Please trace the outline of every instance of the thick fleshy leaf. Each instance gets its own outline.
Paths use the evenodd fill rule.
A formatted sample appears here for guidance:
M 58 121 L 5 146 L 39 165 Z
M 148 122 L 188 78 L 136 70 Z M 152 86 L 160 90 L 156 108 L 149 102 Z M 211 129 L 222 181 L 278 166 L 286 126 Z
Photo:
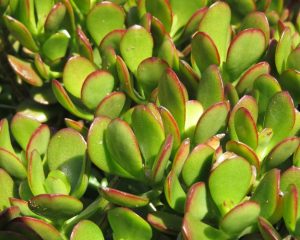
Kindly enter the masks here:
M 230 45 L 227 55 L 226 64 L 224 67 L 226 72 L 229 76 L 228 77 L 231 82 L 236 80 L 243 72 L 253 64 L 257 62 L 265 51 L 265 38 L 264 34 L 261 30 L 257 29 L 247 29 L 240 32 L 235 36 Z M 243 46 L 255 46 L 255 48 L 248 48 Z
M 85 80 L 88 76 L 90 74 L 96 70 L 96 68 L 94 64 L 87 59 L 83 57 L 79 56 L 74 56 L 69 59 L 66 64 L 64 68 L 63 75 L 63 80 L 64 86 L 68 92 L 69 91 L 74 97 L 80 98 L 81 96 L 81 90 Z
M 142 159 L 137 140 L 132 130 L 128 124 L 124 121 L 120 119 L 115 119 L 110 122 L 107 128 L 105 135 L 105 141 L 107 145 L 108 150 L 112 158 L 134 178 L 139 180 L 143 180 L 144 178 L 143 164 Z
M 159 0 L 155 1 L 149 0 L 145 0 L 145 5 L 147 13 L 148 12 L 153 16 L 160 20 L 165 27 L 167 32 L 169 32 L 171 29 L 173 17 L 172 12 L 171 6 L 168 0 Z
M 116 208 L 109 211 L 108 212 L 108 220 L 113 232 L 114 239 L 131 239 L 150 240 L 152 236 L 152 230 L 149 224 L 142 218 L 138 215 L 132 211 L 126 208 Z
M 285 28 L 281 35 L 277 45 L 276 47 L 275 58 L 275 62 L 278 73 L 280 74 L 286 69 L 286 65 L 289 54 L 291 53 L 292 47 L 291 31 L 289 28 Z
M 88 129 L 84 126 L 84 121 L 82 120 L 76 121 L 72 119 L 66 118 L 64 118 L 65 124 L 68 128 L 71 128 L 77 131 L 83 135 L 84 136 L 88 135 L 87 134 Z
M 171 31 L 171 35 L 173 36 L 185 26 L 190 18 L 191 18 L 196 9 L 198 9 L 203 7 L 207 4 L 207 0 L 200 0 L 184 2 L 179 0 L 171 0 L 170 2 L 172 10 L 173 16 L 173 22 Z
M 252 195 L 251 200 L 255 201 L 260 204 L 261 210 L 260 215 L 268 220 L 273 223 L 274 222 L 279 219 L 274 219 L 274 216 L 278 213 L 278 209 L 280 202 L 280 190 L 279 186 L 280 182 L 280 170 L 276 169 L 272 169 L 264 175 L 263 179 L 262 179 Z
M 237 139 L 233 139 L 244 143 L 251 147 L 252 149 L 256 149 L 256 148 L 258 144 L 258 135 L 256 126 L 255 121 L 252 117 L 250 112 L 246 109 L 246 108 L 242 107 L 241 108 L 237 109 L 235 113 L 234 114 L 234 122 L 235 132 L 237 136 Z
M 241 27 L 241 30 L 244 30 L 248 28 L 254 28 L 262 30 L 264 34 L 266 41 L 265 40 L 266 46 L 269 44 L 270 34 L 270 29 L 267 17 L 266 16 L 263 12 L 251 12 L 243 19 Z
M 151 168 L 153 164 L 155 157 L 158 153 L 163 142 L 165 137 L 163 127 L 160 123 L 156 118 L 156 117 L 150 110 L 147 106 L 142 105 L 135 107 L 132 116 L 132 127 L 135 134 L 137 138 L 141 152 L 145 161 L 145 168 Z
M 168 135 L 162 145 L 153 163 L 151 174 L 151 178 L 153 183 L 159 183 L 163 180 L 164 176 L 164 175 L 168 161 L 171 154 L 173 143 L 173 139 L 172 135 Z
M 230 33 L 231 35 L 230 28 L 231 12 L 229 6 L 224 2 L 216 2 L 208 8 L 199 25 L 199 31 L 208 34 L 217 47 L 220 57 L 221 61 L 219 62 L 223 62 L 226 58 L 227 49 L 230 41 Z
M 180 144 L 181 139 L 180 132 L 178 125 L 172 114 L 165 108 L 161 106 L 160 106 L 159 110 L 163 123 L 164 127 L 165 135 L 166 136 L 170 134 L 173 136 L 173 150 L 176 150 L 177 148 Z
M 170 207 L 176 211 L 182 213 L 184 212 L 186 198 L 186 194 L 182 188 L 177 175 L 174 171 L 170 171 L 168 176 L 166 180 L 165 179 L 164 190 L 165 197 Z
M 80 212 L 83 208 L 83 204 L 77 199 L 73 197 L 67 195 L 57 194 L 42 194 L 34 197 L 29 200 L 28 204 L 30 209 L 34 212 L 38 214 L 55 220 L 56 219 L 63 219 L 71 217 Z
M 184 239 L 189 240 L 203 239 L 210 240 L 214 240 L 218 239 L 219 240 L 223 240 L 228 239 L 228 236 L 221 231 L 204 223 L 200 221 L 192 215 L 190 214 L 185 214 L 182 227 L 182 233 L 184 237 Z
M 203 32 L 198 32 L 193 36 L 191 44 L 191 50 L 192 56 L 196 63 L 201 73 L 205 71 L 209 66 L 214 64 L 218 66 L 220 65 L 220 58 L 219 53 L 215 44 L 211 38 L 207 33 Z
M 299 71 L 300 71 L 300 65 L 299 61 L 300 55 L 300 47 L 299 47 L 295 49 L 289 54 L 286 65 L 287 68 L 289 68 Z
M 90 127 L 87 139 L 88 153 L 91 160 L 97 167 L 106 172 L 126 177 L 132 176 L 124 170 L 116 161 L 112 161 L 105 144 L 104 134 L 107 128 L 107 127 L 111 120 L 106 117 L 97 117 L 93 122 Z
M 10 221 L 20 216 L 20 209 L 16 206 L 11 206 L 0 212 L 0 225 L 1 229 L 5 228 L 5 224 L 6 226 L 9 222 Z
M 74 0 L 75 3 L 78 7 L 82 13 L 87 14 L 90 9 L 91 5 L 93 2 L 90 0 Z
M 44 27 L 47 32 L 52 33 L 57 32 L 61 26 L 66 14 L 66 7 L 64 3 L 60 2 L 57 2 L 52 8 L 47 17 L 45 21 Z
M 100 189 L 100 191 L 103 197 L 111 203 L 119 205 L 125 207 L 134 208 L 146 206 L 149 202 L 149 199 L 145 197 L 135 195 L 121 191 L 116 189 L 105 187 L 104 187 Z
M 222 77 L 218 68 L 216 65 L 212 65 L 207 68 L 203 74 L 198 86 L 197 98 L 203 106 L 205 110 L 214 104 L 220 102 L 224 100 L 224 93 Z
M 45 178 L 44 186 L 48 194 L 62 194 L 67 195 L 70 193 L 71 189 L 71 187 L 66 175 L 61 171 L 59 170 L 52 170 L 48 175 L 46 179 Z
M 7 119 L 1 119 L 0 124 L 0 146 L 4 149 L 12 153 L 14 153 L 14 150 L 12 146 L 10 137 L 9 126 Z
M 208 201 L 208 195 L 206 187 L 204 182 L 198 182 L 191 186 L 187 195 L 186 203 L 185 208 L 185 214 L 187 214 L 191 215 L 197 219 L 201 220 L 205 217 L 209 210 Z
M 255 2 L 256 1 L 250 0 L 239 1 L 231 0 L 226 1 L 229 3 L 232 8 L 234 14 L 238 15 L 234 17 L 237 17 L 241 15 L 241 16 L 245 16 L 245 15 L 254 11 L 256 7 Z
M 292 184 L 288 187 L 287 191 L 284 196 L 283 203 L 283 218 L 286 226 L 290 232 L 294 232 L 296 230 L 297 224 L 297 219 L 299 215 L 299 208 L 298 201 L 299 191 L 295 185 L 293 184 Z
M 180 146 L 179 146 L 177 151 L 173 160 L 172 166 L 172 170 L 178 177 L 181 172 L 185 162 L 190 152 L 190 139 L 188 138 L 184 140 L 183 140 Z
M 8 55 L 8 60 L 10 64 L 13 69 L 24 81 L 33 86 L 39 87 L 43 85 L 43 81 L 40 77 L 36 72 L 33 67 L 31 63 L 24 61 L 15 57 L 11 55 Z
M 4 19 L 6 26 L 12 35 L 25 47 L 34 52 L 36 52 L 38 51 L 38 47 L 35 42 L 30 32 L 22 23 L 10 16 L 5 15 L 4 18 Z
M 147 216 L 147 220 L 151 225 L 151 226 L 160 231 L 171 235 L 177 235 L 180 231 L 181 230 L 182 218 L 176 215 L 166 212 L 159 211 L 157 212 L 149 213 Z
M 293 127 L 295 123 L 295 116 L 294 105 L 292 100 L 288 92 L 278 92 L 270 99 L 265 116 L 264 123 L 264 128 L 271 128 L 273 132 L 273 136 L 269 145 L 269 149 L 273 147 L 273 146 L 284 138 L 288 136 Z
M 180 81 L 173 70 L 170 68 L 168 68 L 161 79 L 160 80 L 158 90 L 159 88 L 158 97 L 160 104 L 168 109 L 174 117 L 177 123 L 180 130 L 181 132 L 184 128 L 185 122 L 185 103 L 184 88 Z
M 260 232 L 262 235 L 264 239 L 269 240 L 280 240 L 282 239 L 278 232 L 275 230 L 271 223 L 268 222 L 265 218 L 261 217 L 259 217 L 258 220 L 258 225 Z
M 194 141 L 196 144 L 201 143 L 203 143 L 211 137 L 218 133 L 219 130 L 225 125 L 227 117 L 229 111 L 229 107 L 227 102 L 221 102 L 215 104 L 210 107 L 203 113 L 198 122 L 195 130 Z
M 115 83 L 113 75 L 112 76 L 109 72 L 102 70 L 98 70 L 94 72 L 87 76 L 82 86 L 81 93 L 81 99 L 84 104 L 89 108 L 91 109 L 95 109 L 100 102 L 107 94 L 111 93 L 114 88 Z
M 47 155 L 47 162 L 50 170 L 54 170 L 58 169 L 65 173 L 71 185 L 72 193 L 74 193 L 79 186 L 82 180 L 85 169 L 86 161 L 86 143 L 82 136 L 78 132 L 70 128 L 66 128 L 59 131 L 52 137 L 48 146 Z
M 292 166 L 288 169 L 281 175 L 280 182 L 280 188 L 283 193 L 287 192 L 290 184 L 296 184 L 294 185 L 298 188 L 296 189 L 300 189 L 300 168 Z
M 136 25 L 129 28 L 124 35 L 120 43 L 120 49 L 122 56 L 128 67 L 135 75 L 137 73 L 137 69 L 140 63 L 147 58 L 152 57 L 153 41 L 151 34 L 144 28 L 138 25 Z
M 214 150 L 213 148 L 207 145 L 203 144 L 199 144 L 199 145 L 195 147 L 186 160 L 183 167 L 182 172 L 182 177 L 186 185 L 189 186 L 199 181 L 203 181 L 207 180 L 209 173 L 210 170 L 212 165 Z
M 277 144 L 271 151 L 265 159 L 264 161 L 266 170 L 274 168 L 278 166 L 288 159 L 296 150 L 299 145 L 300 141 L 298 137 L 292 137 L 285 139 Z
M 23 216 L 27 216 L 31 217 L 40 218 L 40 216 L 34 213 L 30 210 L 28 206 L 28 202 L 21 199 L 13 198 L 9 198 L 9 199 L 11 206 L 15 206 L 18 207 L 18 208 L 20 212 Z
M 284 90 L 285 90 L 289 91 L 295 102 L 295 103 L 299 103 L 300 101 L 300 95 L 299 91 L 300 87 L 300 70 L 287 69 L 286 71 L 282 72 L 282 73 L 279 80 L 280 84 Z
M 70 38 L 71 38 L 68 32 L 66 31 L 61 31 L 59 32 L 54 34 L 47 39 L 44 43 L 41 49 L 43 54 L 50 60 L 52 61 L 56 61 L 64 57 L 66 54 L 69 44 Z
M 236 90 L 237 90 L 239 94 L 244 94 L 242 93 L 247 92 L 252 89 L 253 84 L 256 78 L 263 74 L 268 74 L 270 71 L 270 65 L 266 62 L 261 62 L 252 66 L 246 71 L 243 73 L 239 80 L 237 85 L 236 86 Z
M 43 26 L 47 16 L 51 9 L 54 4 L 54 0 L 47 0 L 42 2 L 40 1 L 35 0 L 34 3 L 36 10 L 38 23 L 38 27 L 41 26 Z
M 50 138 L 50 130 L 47 124 L 42 124 L 34 131 L 29 140 L 26 149 L 26 156 L 27 160 L 28 160 L 33 150 L 37 150 L 39 153 L 39 154 L 43 155 L 46 153 L 48 145 Z
M 195 128 L 203 112 L 203 107 L 201 103 L 199 101 L 195 100 L 191 100 L 186 102 L 186 114 L 185 118 L 184 137 L 187 138 L 191 138 L 193 137 Z
M 260 213 L 260 208 L 259 204 L 253 201 L 246 201 L 238 205 L 227 213 L 222 219 L 220 223 L 220 228 L 226 233 L 230 236 L 237 236 L 241 233 L 242 233 L 244 229 L 253 225 L 257 222 L 258 217 Z
M 233 152 L 239 156 L 240 156 L 246 159 L 250 164 L 255 166 L 258 174 L 260 171 L 260 164 L 258 156 L 256 154 L 250 147 L 243 143 L 234 141 L 231 140 L 226 143 L 226 150 L 232 152 Z
M 159 58 L 152 57 L 144 60 L 140 63 L 137 69 L 137 79 L 138 83 L 141 87 L 146 98 L 149 98 L 152 92 L 158 85 L 160 79 L 164 72 L 168 66 L 166 62 Z
M 23 150 L 26 150 L 27 144 L 28 144 L 33 133 L 40 127 L 41 123 L 40 123 L 35 119 L 27 117 L 21 114 L 16 114 L 13 118 L 11 122 L 11 130 L 14 137 Z
M 98 45 L 105 36 L 107 34 L 113 30 L 123 28 L 124 24 L 125 16 L 124 11 L 121 7 L 116 4 L 111 2 L 106 1 L 97 4 L 92 8 L 88 14 L 86 19 L 86 23 L 88 31 L 97 45 Z
M 79 54 L 85 57 L 91 61 L 93 61 L 93 51 L 92 46 L 89 40 L 85 34 L 81 29 L 80 27 L 77 27 L 76 33 L 77 35 L 77 40 L 79 48 Z
M 63 240 L 63 239 L 59 232 L 50 224 L 45 222 L 45 221 L 30 217 L 24 217 L 17 218 L 13 220 L 13 223 L 17 223 L 24 224 L 35 232 L 44 240 Z
M 104 97 L 97 107 L 95 111 L 95 116 L 105 116 L 113 119 L 119 117 L 125 106 L 126 101 L 126 97 L 124 93 L 122 92 L 113 92 Z
M 83 240 L 87 239 L 100 240 L 104 240 L 104 237 L 102 232 L 98 225 L 93 222 L 89 220 L 83 220 L 74 226 L 76 227 L 74 227 L 70 237 L 70 240 Z
M 13 180 L 7 172 L 1 168 L 0 169 L 0 183 L 1 187 L 0 192 L 0 211 L 1 211 L 10 206 L 9 198 L 14 196 L 14 182 Z
M 13 153 L 1 147 L 0 148 L 0 167 L 4 169 L 12 176 L 17 178 L 22 179 L 26 178 L 27 172 L 26 174 L 26 170 L 23 164 L 19 158 Z
M 225 160 L 216 167 L 212 171 L 208 182 L 209 188 L 212 198 L 219 209 L 222 215 L 226 214 L 230 210 L 236 205 L 245 197 L 249 190 L 252 182 L 252 170 L 250 164 L 246 160 L 241 157 L 236 156 Z
M 52 83 L 52 89 L 55 96 L 57 100 L 60 104 L 74 115 L 87 120 L 91 120 L 93 119 L 93 115 L 86 110 L 78 107 L 75 105 L 74 104 L 70 97 L 60 82 L 56 80 L 53 80 Z

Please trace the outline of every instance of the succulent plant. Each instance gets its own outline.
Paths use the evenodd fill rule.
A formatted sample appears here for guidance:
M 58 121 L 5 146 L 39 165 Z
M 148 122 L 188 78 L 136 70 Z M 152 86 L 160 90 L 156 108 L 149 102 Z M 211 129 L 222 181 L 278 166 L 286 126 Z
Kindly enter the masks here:
M 300 114 L 297 107 L 300 102 L 300 5 L 298 1 L 268 0 L 219 1 L 205 0 L 182 1 L 178 0 L 115 0 L 107 1 L 85 0 L 0 0 L 0 11 L 2 15 L 0 22 L 0 106 L 1 110 L 0 136 L 0 239 L 42 239 L 47 240 L 126 239 L 130 240 L 171 239 L 300 239 L 300 204 L 298 200 L 300 192 Z

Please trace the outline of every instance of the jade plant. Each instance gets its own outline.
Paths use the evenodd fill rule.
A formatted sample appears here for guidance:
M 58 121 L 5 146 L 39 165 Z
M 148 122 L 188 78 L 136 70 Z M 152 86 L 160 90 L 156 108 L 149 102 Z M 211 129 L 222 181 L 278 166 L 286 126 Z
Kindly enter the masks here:
M 205 0 L 113 0 L 109 1 L 87 0 L 0 0 L 0 109 L 0 239 L 38 239 L 51 240 L 126 239 L 130 240 L 175 239 L 197 240 L 202 239 L 300 239 L 300 138 L 300 114 L 297 107 L 300 102 L 300 5 L 296 0 L 219 1 Z

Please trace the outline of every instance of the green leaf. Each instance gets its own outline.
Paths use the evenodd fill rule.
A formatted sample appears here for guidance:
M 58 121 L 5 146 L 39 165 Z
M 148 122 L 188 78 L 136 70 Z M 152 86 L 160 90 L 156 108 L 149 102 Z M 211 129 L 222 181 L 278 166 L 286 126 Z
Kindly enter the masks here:
M 31 217 L 40 218 L 40 216 L 34 213 L 30 210 L 28 206 L 28 202 L 21 199 L 13 198 L 9 198 L 9 199 L 11 206 L 14 206 L 18 207 L 19 211 L 20 211 L 21 215 Z
M 119 205 L 125 207 L 134 208 L 146 206 L 149 202 L 149 199 L 145 197 L 139 196 L 121 191 L 116 189 L 105 187 L 104 187 L 100 189 L 100 191 L 103 197 L 111 203 Z
M 12 176 L 17 178 L 22 179 L 26 178 L 27 174 L 26 170 L 23 164 L 19 158 L 13 153 L 1 147 L 0 148 L 0 167 L 4 169 L 5 169 L 5 171 Z
M 72 194 L 76 192 L 76 188 L 78 188 L 82 180 L 85 169 L 86 161 L 86 143 L 82 136 L 78 132 L 70 128 L 66 128 L 59 131 L 52 137 L 48 146 L 47 157 L 48 155 L 47 162 L 50 171 L 58 169 L 62 171 L 67 177 L 71 184 Z
M 246 160 L 241 157 L 236 156 L 225 160 L 215 167 L 211 173 L 208 182 L 210 191 L 212 198 L 219 209 L 222 215 L 226 214 L 229 211 L 235 206 L 240 203 L 243 198 L 245 197 L 249 190 L 252 182 L 252 170 L 250 164 Z
M 77 224 L 76 224 L 72 231 L 70 238 L 70 240 L 82 240 L 89 239 L 100 240 L 104 240 L 104 237 L 102 232 L 100 228 L 93 222 L 89 220 L 82 220 Z
M 152 230 L 149 224 L 142 218 L 138 215 L 132 211 L 126 208 L 116 208 L 109 211 L 108 212 L 108 220 L 111 227 L 113 231 L 113 239 L 118 240 L 124 239 L 125 240 L 135 239 L 146 240 L 150 240 L 152 237 Z
M 41 49 L 43 54 L 50 60 L 52 61 L 56 61 L 62 58 L 66 55 L 69 44 L 70 38 L 71 38 L 68 32 L 64 30 L 50 36 L 44 43 Z
M 10 206 L 9 198 L 14 196 L 14 181 L 6 171 L 0 168 L 0 185 L 2 186 L 0 190 L 0 211 L 1 211 Z
M 120 119 L 113 119 L 109 124 L 106 131 L 105 137 L 105 141 L 109 152 L 114 161 L 115 161 L 130 174 L 132 178 L 139 180 L 144 180 L 144 176 L 143 165 L 142 159 L 137 140 L 132 130 L 128 124 L 124 121 Z
M 269 43 L 270 37 L 270 29 L 268 20 L 266 16 L 263 12 L 250 12 L 243 20 L 241 26 L 241 30 L 244 30 L 250 28 L 254 28 L 262 30 L 264 34 L 265 38 L 266 42 L 265 40 L 266 47 Z
M 54 0 L 47 0 L 42 2 L 38 0 L 34 0 L 36 12 L 37 13 L 38 27 L 43 26 L 45 21 L 48 14 L 51 10 L 51 9 L 54 4 Z
M 23 216 L 25 217 L 21 217 L 14 220 L 13 223 L 21 223 L 22 225 L 24 224 L 38 234 L 40 238 L 41 238 L 44 240 L 63 240 L 63 239 L 59 232 L 50 224 L 45 222 L 45 221 L 30 217 Z
M 197 182 L 191 186 L 187 194 L 187 196 L 185 208 L 185 214 L 188 214 L 192 216 L 196 219 L 202 220 L 207 214 L 209 212 L 208 197 L 208 193 L 204 182 Z
M 185 214 L 183 222 L 182 231 L 182 233 L 185 239 L 192 239 L 192 240 L 197 239 L 216 240 L 214 239 L 223 240 L 228 239 L 228 236 L 223 233 L 223 232 L 200 221 L 192 215 L 190 214 Z
M 34 197 L 29 200 L 28 204 L 30 209 L 34 212 L 38 214 L 57 221 L 61 219 L 66 219 L 75 215 L 80 212 L 83 208 L 83 204 L 77 199 L 73 197 L 67 195 L 59 194 L 42 194 Z
M 229 6 L 224 2 L 218 2 L 215 3 L 210 6 L 200 22 L 199 27 L 199 31 L 208 34 L 217 47 L 220 57 L 221 64 L 226 58 L 227 49 L 230 41 L 230 37 L 231 33 L 229 29 L 230 27 L 231 16 L 231 12 Z
M 170 157 L 173 144 L 173 139 L 172 135 L 168 135 L 162 145 L 153 163 L 151 174 L 151 178 L 153 183 L 160 183 L 163 179 L 166 168 L 169 158 Z
M 172 26 L 173 16 L 172 10 L 169 1 L 165 0 L 159 0 L 155 1 L 149 0 L 145 0 L 145 5 L 147 13 L 148 12 L 153 16 L 160 20 L 161 22 L 164 26 L 167 32 L 170 32 Z
M 292 184 L 288 187 L 287 191 L 284 196 L 283 201 L 283 216 L 284 222 L 286 226 L 291 233 L 295 232 L 297 225 L 298 225 L 297 222 L 299 215 L 298 197 L 299 195 L 297 187 L 293 184 Z
M 152 91 L 157 87 L 160 79 L 168 66 L 168 64 L 160 58 L 150 57 L 151 58 L 147 58 L 140 63 L 137 69 L 137 81 L 140 86 L 142 89 L 143 93 L 147 99 L 151 96 Z
M 260 204 L 261 210 L 260 215 L 268 220 L 273 223 L 275 223 L 277 219 L 273 217 L 278 213 L 278 209 L 280 202 L 280 190 L 279 186 L 280 182 L 280 171 L 277 169 L 272 169 L 266 173 L 255 190 L 251 198 L 251 200 L 255 201 Z
M 18 76 L 19 76 L 27 83 L 33 86 L 39 87 L 43 85 L 43 81 L 34 69 L 32 64 L 30 63 L 17 58 L 11 55 L 8 55 L 8 60 L 11 66 Z
M 229 111 L 229 107 L 227 102 L 221 102 L 215 104 L 210 107 L 203 113 L 198 122 L 195 130 L 194 141 L 196 144 L 203 143 L 209 139 L 211 137 L 218 133 L 218 132 L 226 123 L 227 116 Z
M 87 14 L 89 12 L 91 5 L 92 3 L 93 5 L 93 1 L 89 0 L 74 0 L 75 3 L 82 13 Z
M 98 105 L 105 97 L 107 95 L 112 92 L 115 86 L 115 81 L 113 75 L 106 71 L 102 70 L 98 70 L 94 72 L 93 72 L 89 75 L 87 77 L 84 81 L 81 91 L 81 99 L 84 104 L 90 109 L 95 109 Z
M 212 65 L 208 67 L 207 67 L 203 74 L 198 86 L 197 96 L 197 100 L 202 104 L 205 110 L 214 104 L 220 102 L 224 100 L 224 92 L 223 83 L 220 71 L 216 65 Z
M 203 107 L 201 103 L 196 100 L 191 100 L 186 102 L 186 114 L 185 118 L 184 137 L 187 138 L 187 137 L 191 138 L 193 137 L 195 128 L 203 112 Z
M 183 189 L 175 172 L 171 171 L 170 171 L 165 181 L 164 186 L 164 191 L 165 197 L 169 206 L 177 212 L 182 213 L 184 212 L 185 205 L 186 199 L 186 194 Z
M 14 153 L 14 150 L 11 143 L 10 135 L 9 131 L 9 127 L 7 119 L 1 119 L 0 124 L 0 146 L 8 151 L 12 153 Z
M 85 57 L 91 61 L 93 61 L 94 57 L 92 46 L 84 32 L 82 31 L 80 27 L 77 27 L 76 33 L 77 37 L 77 39 L 79 50 L 79 54 L 84 57 Z
M 294 105 L 292 100 L 288 92 L 278 92 L 270 99 L 265 116 L 264 123 L 264 128 L 271 128 L 273 132 L 273 136 L 269 145 L 268 149 L 272 148 L 274 145 L 283 139 L 288 136 L 293 127 L 295 123 L 295 116 Z
M 120 50 L 121 54 L 129 69 L 135 74 L 137 73 L 137 69 L 140 63 L 144 60 L 152 56 L 153 42 L 153 40 L 151 34 L 144 28 L 138 25 L 134 25 L 127 30 L 122 39 L 120 43 Z
M 287 61 L 286 66 L 288 68 L 289 68 L 299 71 L 300 71 L 300 65 L 299 61 L 300 55 L 300 47 L 296 48 L 289 54 Z
M 236 237 L 243 232 L 246 228 L 256 224 L 258 218 L 260 213 L 260 208 L 259 204 L 253 201 L 246 201 L 238 205 L 227 213 L 222 219 L 220 223 L 220 228 L 226 233 L 230 236 L 236 236 Z
M 203 32 L 196 32 L 198 33 L 194 34 L 192 39 L 191 46 L 191 55 L 192 57 L 195 61 L 201 73 L 203 73 L 209 66 L 214 64 L 218 66 L 220 65 L 220 58 L 219 53 L 215 44 L 211 38 L 207 33 Z
M 86 18 L 86 23 L 87 29 L 96 44 L 99 45 L 101 41 L 105 36 L 107 34 L 113 30 L 122 28 L 124 27 L 125 15 L 124 10 L 118 5 L 111 2 L 100 2 L 95 5 L 89 12 Z
M 294 99 L 295 103 L 299 103 L 300 101 L 300 95 L 299 91 L 300 87 L 300 70 L 287 69 L 286 71 L 282 72 L 282 73 L 279 79 L 280 84 L 284 90 L 288 91 Z
M 52 194 L 62 194 L 67 195 L 70 193 L 71 189 L 71 187 L 66 175 L 61 171 L 59 170 L 52 170 L 48 175 L 44 183 L 44 187 L 45 187 L 47 193 Z
M 275 146 L 264 160 L 264 162 L 266 170 L 274 168 L 278 166 L 288 159 L 296 150 L 299 145 L 300 141 L 298 137 L 289 137 L 291 138 L 287 138 L 280 142 Z
M 243 72 L 253 64 L 257 62 L 265 51 L 266 42 L 264 34 L 260 29 L 247 29 L 240 32 L 236 35 L 232 41 L 228 50 L 226 62 L 224 68 L 227 74 L 229 74 L 229 80 L 232 82 L 238 78 Z M 246 46 L 255 46 L 255 48 L 244 47 Z
M 253 86 L 253 84 L 256 78 L 263 74 L 268 74 L 270 71 L 270 65 L 266 62 L 261 62 L 252 66 L 247 70 L 243 73 L 238 82 L 236 86 L 236 90 L 237 90 L 239 94 L 242 94 L 251 90 Z
M 6 26 L 12 35 L 25 47 L 34 52 L 36 52 L 39 50 L 30 32 L 22 23 L 15 19 L 10 16 L 4 15 L 4 21 L 6 25 Z
M 14 116 L 11 122 L 11 130 L 14 137 L 23 150 L 26 150 L 28 144 L 30 140 L 30 139 L 34 133 L 41 125 L 42 124 L 35 119 L 34 118 L 30 118 L 19 113 L 19 114 L 14 115 Z
M 288 169 L 281 175 L 280 182 L 280 190 L 284 193 L 288 191 L 288 188 L 290 184 L 296 184 L 294 185 L 298 188 L 296 189 L 300 189 L 300 168 L 292 166 Z
M 164 140 L 165 136 L 163 127 L 148 107 L 144 105 L 140 105 L 135 108 L 132 114 L 132 123 L 131 125 L 136 136 L 138 141 L 141 152 L 145 161 L 145 168 L 151 168 L 154 162 L 156 155 L 157 155 Z
M 96 70 L 96 68 L 94 64 L 87 59 L 83 57 L 79 56 L 74 56 L 69 59 L 66 64 L 64 68 L 63 75 L 63 82 L 66 89 L 68 91 L 74 96 L 78 98 L 82 97 L 81 96 L 81 90 L 85 80 L 88 76 L 90 74 Z
M 53 33 L 58 31 L 64 19 L 66 14 L 66 9 L 67 11 L 65 4 L 61 3 L 63 2 L 57 2 L 52 8 L 47 17 L 45 21 L 44 27 L 46 32 Z
M 187 158 L 184 164 L 182 171 L 182 177 L 186 185 L 189 186 L 197 182 L 207 180 L 212 164 L 214 152 L 215 152 L 213 148 L 207 145 L 203 144 L 198 144 L 193 150 Z
M 292 48 L 291 30 L 289 28 L 285 28 L 281 35 L 277 45 L 276 47 L 275 56 L 275 62 L 278 73 L 280 74 L 286 69 L 286 65 L 289 54 L 290 55 Z
M 260 232 L 262 235 L 264 239 L 269 240 L 280 240 L 282 239 L 278 232 L 275 229 L 272 225 L 272 224 L 267 221 L 267 220 L 262 217 L 259 217 L 258 220 L 258 225 Z
M 85 109 L 80 108 L 73 103 L 73 102 L 64 88 L 61 83 L 56 80 L 53 80 L 52 83 L 52 89 L 55 96 L 57 100 L 60 104 L 74 115 L 87 120 L 91 120 L 93 119 L 93 115 L 85 110 Z
M 190 152 L 190 139 L 188 138 L 184 140 L 183 140 L 178 149 L 173 160 L 172 166 L 172 170 L 178 177 L 181 172 L 185 162 Z
M 95 116 L 105 116 L 113 119 L 119 117 L 123 111 L 125 107 L 126 101 L 126 95 L 122 92 L 112 92 L 104 97 L 101 101 L 97 107 L 95 111 Z
M 160 104 L 168 109 L 175 119 L 177 123 L 180 130 L 181 131 L 183 131 L 185 123 L 185 103 L 184 88 L 180 81 L 173 70 L 169 67 L 165 72 L 160 80 L 158 90 L 159 88 L 158 97 Z
M 174 214 L 172 214 L 167 212 L 157 211 L 158 212 L 148 213 L 147 217 L 147 221 L 151 224 L 152 227 L 162 232 L 172 235 L 177 235 L 180 231 L 181 230 L 182 218 Z

